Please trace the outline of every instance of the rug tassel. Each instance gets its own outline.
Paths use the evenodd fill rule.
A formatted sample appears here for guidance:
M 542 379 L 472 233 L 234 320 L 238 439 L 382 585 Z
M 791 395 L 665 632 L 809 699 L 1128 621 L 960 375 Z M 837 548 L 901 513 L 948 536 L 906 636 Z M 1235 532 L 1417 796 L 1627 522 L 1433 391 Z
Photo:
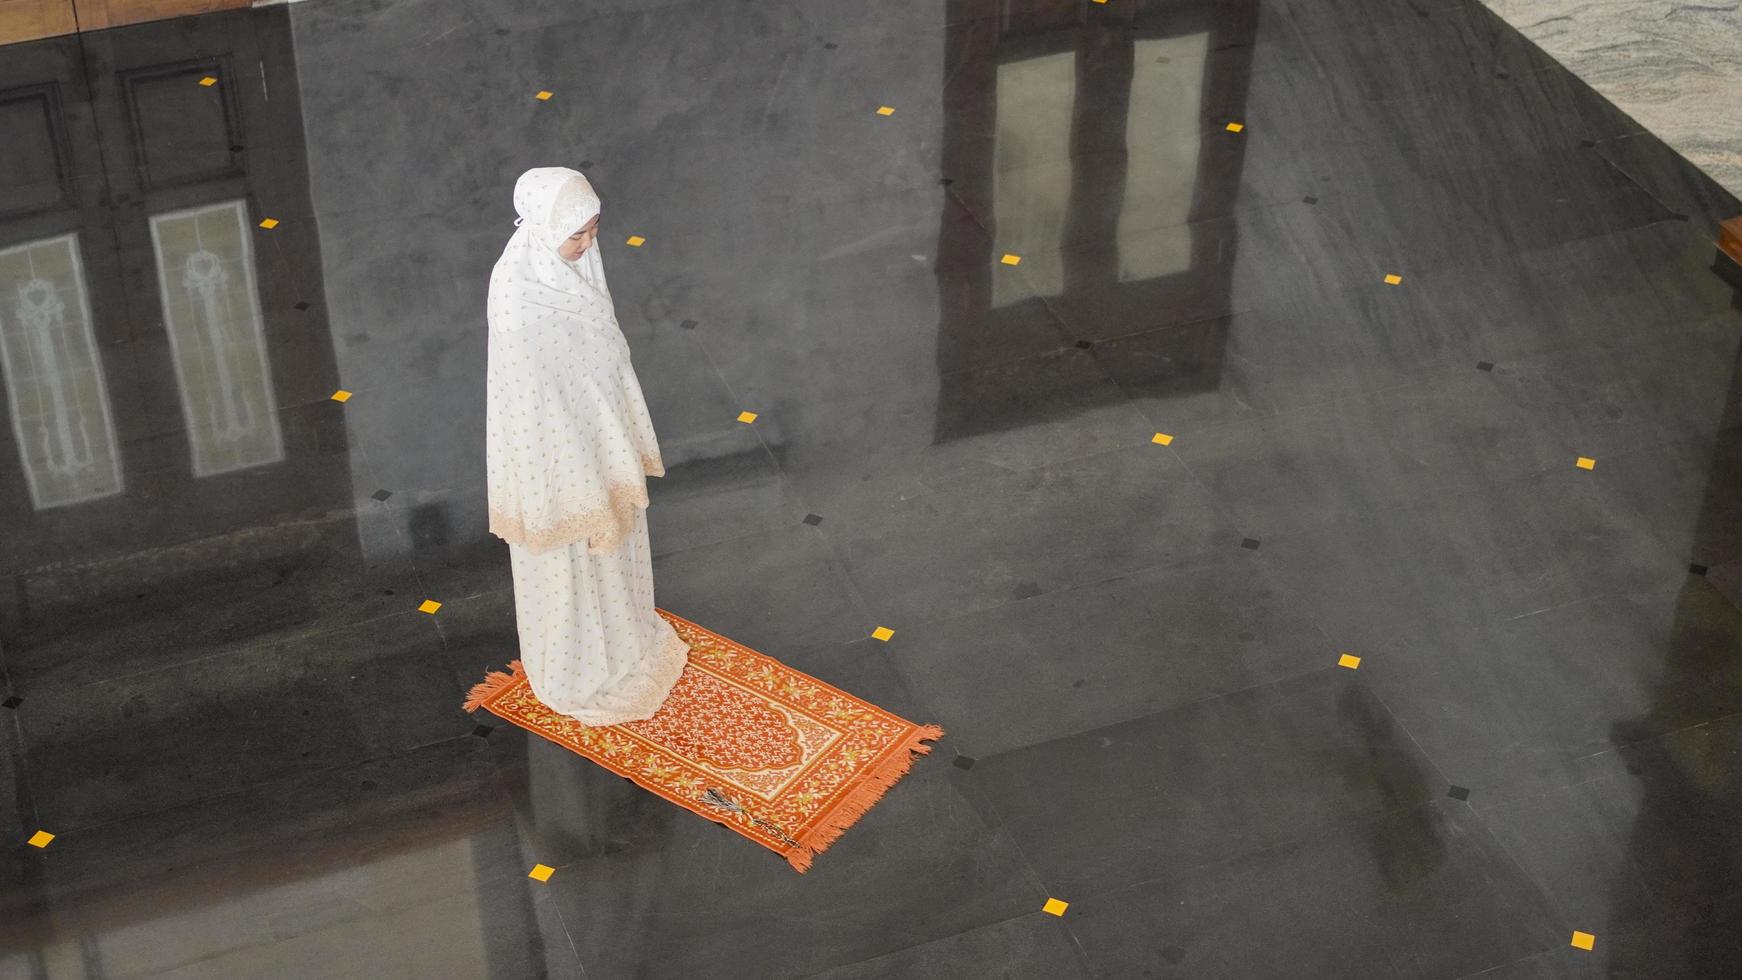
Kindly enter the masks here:
M 804 873 L 809 869 L 815 856 L 825 850 L 877 803 L 892 786 L 908 773 L 919 757 L 930 753 L 932 747 L 923 743 L 940 739 L 945 733 L 937 725 L 920 726 L 903 744 L 900 750 L 892 753 L 874 770 L 865 775 L 862 780 L 832 812 L 826 822 L 813 828 L 799 840 L 799 845 L 786 855 L 788 862 L 797 872 Z
M 482 707 L 488 699 L 513 683 L 524 674 L 522 662 L 516 659 L 509 664 L 509 672 L 491 671 L 486 674 L 485 680 L 472 688 L 463 704 L 463 710 L 470 712 Z

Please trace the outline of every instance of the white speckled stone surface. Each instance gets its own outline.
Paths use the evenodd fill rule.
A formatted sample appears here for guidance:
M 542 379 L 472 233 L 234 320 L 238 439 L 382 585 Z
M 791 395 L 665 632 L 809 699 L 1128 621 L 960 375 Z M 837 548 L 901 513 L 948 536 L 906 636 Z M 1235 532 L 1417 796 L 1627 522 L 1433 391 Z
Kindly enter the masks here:
M 1705 3 L 1677 3 L 1666 0 L 1483 0 L 1489 7 L 1549 54 L 1734 194 L 1742 196 L 1742 0 L 1715 0 Z

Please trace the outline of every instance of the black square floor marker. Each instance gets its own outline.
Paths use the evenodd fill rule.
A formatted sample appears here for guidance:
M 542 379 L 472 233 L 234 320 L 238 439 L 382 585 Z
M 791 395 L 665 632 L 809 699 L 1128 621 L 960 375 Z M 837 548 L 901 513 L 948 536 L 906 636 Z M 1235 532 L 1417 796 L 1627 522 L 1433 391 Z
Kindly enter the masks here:
M 1498 79 L 1510 79 L 1510 74 L 1503 72 L 1499 72 L 1494 76 Z
M 1476 366 L 1479 371 L 1492 371 L 1495 365 L 1491 362 L 1481 361 Z
M 476 725 L 471 734 L 476 737 L 487 738 L 494 730 L 492 727 L 483 725 Z
M 21 704 L 23 699 L 19 696 L 13 695 L 8 697 L 4 701 L 0 701 L 0 706 L 11 709 L 15 709 Z
M 820 515 L 813 514 L 809 514 L 803 519 L 803 523 L 813 526 L 819 525 L 823 519 Z
M 1463 787 L 1454 785 L 1449 788 L 1447 796 L 1461 801 L 1469 799 L 1470 789 Z
M 1162 947 L 1161 956 L 1170 964 L 1177 964 L 1185 958 L 1187 952 L 1184 948 L 1171 945 Z
M 838 45 L 834 42 L 826 42 L 824 45 L 825 49 L 830 50 L 834 50 L 838 48 Z
M 953 764 L 958 768 L 965 770 L 971 769 L 974 765 L 976 760 L 972 757 L 964 755 L 959 755 L 953 760 Z
M 1581 139 L 1579 142 L 1579 146 L 1583 148 L 1592 148 L 1596 146 L 1595 141 L 1588 139 Z
M 1671 215 L 1674 220 L 1682 222 L 1688 222 L 1690 219 L 1688 215 L 1680 213 L 1675 213 Z
M 375 493 L 371 495 L 374 500 L 384 502 L 392 496 L 392 492 L 383 489 L 379 489 Z
M 233 153 L 237 153 L 241 152 L 246 148 L 242 145 L 231 145 L 228 150 Z
M 295 309 L 299 311 L 306 311 L 311 305 L 306 301 L 299 301 L 294 306 Z
M 1078 349 L 1087 349 L 1093 347 L 1092 342 L 1085 340 L 1078 340 L 1075 345 Z
M 944 186 L 949 186 L 953 184 L 953 179 L 951 178 L 945 177 L 940 179 L 940 184 Z
M 1302 198 L 1303 203 L 1310 205 L 1314 205 L 1317 204 L 1319 199 L 1315 196 L 1309 196 L 1311 195 Z
M 691 319 L 687 319 L 680 322 L 680 328 L 692 330 L 698 326 L 698 321 Z
M 1706 565 L 1695 563 L 1689 565 L 1689 572 L 1696 576 L 1706 576 L 1709 569 Z
M 1247 538 L 1241 542 L 1241 547 L 1250 550 L 1258 550 L 1261 542 L 1257 539 Z

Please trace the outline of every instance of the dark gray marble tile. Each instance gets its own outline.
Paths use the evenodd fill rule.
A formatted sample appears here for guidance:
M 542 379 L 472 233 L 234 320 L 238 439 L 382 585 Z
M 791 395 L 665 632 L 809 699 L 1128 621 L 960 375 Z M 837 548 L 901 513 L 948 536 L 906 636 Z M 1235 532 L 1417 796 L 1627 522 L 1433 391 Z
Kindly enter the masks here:
M 1273 584 L 1250 552 L 1238 551 L 1181 567 L 1152 570 L 1030 598 L 1021 595 L 1033 583 L 1021 583 L 1011 602 L 988 610 L 901 629 L 887 645 L 887 655 L 933 719 L 944 725 L 961 751 L 979 758 L 1230 693 L 1325 665 L 1330 644 L 1301 600 Z M 987 677 L 1017 678 L 1011 684 L 987 685 Z
M 1742 213 L 1742 201 L 1673 150 L 1654 134 L 1640 132 L 1601 141 L 1594 150 L 1674 212 L 1686 215 L 1698 228 L 1715 237 L 1717 223 Z
M 270 495 L 265 474 L 258 474 L 225 505 L 207 496 L 132 513 L 134 523 L 84 525 L 94 548 L 142 522 L 157 521 L 191 539 L 127 558 L 111 558 L 83 575 L 51 567 L 32 569 L 10 579 L 5 658 L 15 685 L 28 696 L 30 686 L 74 687 L 233 651 L 318 634 L 414 609 L 425 597 L 414 568 L 393 552 L 392 529 L 380 516 L 282 522 L 270 527 L 245 527 L 246 514 L 224 515 L 222 510 L 261 504 L 251 489 Z M 235 530 L 201 539 L 198 531 L 222 529 L 226 524 L 244 524 Z M 199 502 L 212 504 L 196 517 Z
M 795 521 L 793 525 L 654 558 L 657 603 L 671 612 L 802 670 L 823 652 L 844 643 L 865 639 L 882 621 L 866 610 L 826 535 Z
M 32 686 L 31 713 L 21 719 L 29 780 L 41 819 L 70 830 L 234 791 L 253 782 L 345 764 L 350 759 L 382 756 L 464 734 L 468 728 L 458 707 L 463 695 L 459 678 L 440 663 L 441 640 L 430 617 L 410 609 L 360 625 L 275 644 L 228 651 L 145 672 L 63 686 L 50 675 Z
M 1310 674 L 981 759 L 962 776 L 1019 846 L 1049 890 L 1064 900 L 1106 894 L 1136 883 L 1275 847 L 1349 820 L 1410 808 L 1443 794 L 1443 779 L 1357 673 L 1332 666 Z M 1325 663 L 1335 664 L 1336 651 L 1328 650 Z
M 358 968 L 392 972 L 394 962 L 424 962 L 438 972 L 456 960 L 476 964 L 469 974 L 496 977 L 538 975 L 521 968 L 539 959 L 546 940 L 532 916 L 512 902 L 525 873 L 511 812 L 497 775 L 516 764 L 469 737 L 363 762 L 247 786 L 153 814 L 113 821 L 61 834 L 40 856 L 40 873 L 27 888 L 10 879 L 0 890 L 10 934 L 45 950 L 66 938 L 103 951 L 113 965 L 168 971 L 202 969 L 201 962 L 229 963 L 228 975 L 276 974 L 318 951 L 348 948 Z
M 1403 978 L 1458 978 L 1536 952 L 1559 938 L 1555 912 L 1481 824 L 1461 805 L 1436 801 L 1215 864 L 1167 872 L 1153 881 L 1085 898 L 1067 910 L 1067 924 L 1100 977 L 1276 977 L 1375 975 Z
M 577 850 L 549 882 L 585 967 L 590 975 L 652 976 L 709 969 L 728 977 L 799 976 L 885 954 L 1036 910 L 1046 897 L 1023 869 L 1020 856 L 1006 834 L 987 826 L 953 789 L 942 761 L 927 759 L 800 878 L 783 860 L 737 835 L 637 791 L 662 816 L 659 824 L 638 823 L 635 837 L 613 837 L 636 810 L 615 817 L 558 803 L 548 818 L 536 811 L 525 818 L 577 824 L 571 832 L 597 844 Z M 779 921 L 789 942 L 768 943 L 760 927 Z
M 1332 637 L 1349 646 L 1383 642 L 1410 630 L 1444 634 L 1508 620 L 1573 600 L 1573 594 L 1548 534 L 1534 526 L 1501 489 L 1483 489 L 1460 495 L 1439 493 L 1427 487 L 1414 500 L 1383 510 L 1351 514 L 1307 531 L 1266 538 L 1260 555 L 1280 583 L 1300 593 L 1319 613 Z
M 1640 596 L 1612 596 L 1554 607 L 1476 631 L 1436 634 L 1414 630 L 1366 650 L 1361 672 L 1411 735 L 1456 784 L 1471 788 L 1473 805 L 1492 805 L 1616 770 L 1612 748 L 1731 715 L 1742 706 L 1742 688 L 1728 664 L 1735 652 L 1739 612 L 1701 579 L 1690 577 L 1682 589 Z
M 1145 568 L 1189 560 L 1215 551 L 1236 549 L 1241 536 L 1221 517 L 1215 501 L 1165 448 L 1151 444 L 1141 431 L 1137 447 L 1002 475 L 921 495 L 856 517 L 848 526 L 838 526 L 827 534 L 872 615 L 892 628 L 1001 604 L 1027 583 L 1038 594 Z
M 867 980 L 903 976 L 971 976 L 999 980 L 1085 980 L 1092 975 L 1084 968 L 1069 935 L 1048 913 L 1037 912 L 963 932 L 855 964 L 834 968 L 812 975 L 805 980 Z
M 782 406 L 756 422 L 758 435 L 767 441 L 785 479 L 810 506 L 839 520 L 824 533 L 838 531 L 841 519 L 882 510 L 930 490 L 961 488 L 971 495 L 974 482 L 1115 450 L 1153 434 L 1145 420 L 1087 352 L 1067 349 L 927 377 L 893 378 L 883 388 L 860 395 L 838 392 L 831 397 L 820 393 L 811 403 Z
M 1562 921 L 1598 937 L 1593 958 L 1614 975 L 1643 976 L 1649 948 L 1662 955 L 1650 975 L 1675 976 L 1721 975 L 1737 963 L 1739 950 L 1722 923 L 1736 912 L 1739 894 L 1735 870 L 1742 848 L 1728 813 L 1734 804 L 1735 781 L 1715 774 L 1714 764 L 1735 757 L 1738 747 L 1735 715 L 1615 749 L 1625 766 L 1584 782 L 1478 810 L 1501 842 L 1553 902 Z
M 1349 515 L 1405 507 L 1431 496 L 1442 497 L 1539 471 L 1558 457 L 1571 466 L 1572 459 L 1522 411 L 1497 392 L 1489 375 L 1470 368 L 1411 387 L 1407 385 L 1205 430 L 1173 444 L 1181 459 L 1226 508 L 1245 533 L 1261 539 L 1315 528 Z M 1400 523 L 1414 520 L 1398 513 Z

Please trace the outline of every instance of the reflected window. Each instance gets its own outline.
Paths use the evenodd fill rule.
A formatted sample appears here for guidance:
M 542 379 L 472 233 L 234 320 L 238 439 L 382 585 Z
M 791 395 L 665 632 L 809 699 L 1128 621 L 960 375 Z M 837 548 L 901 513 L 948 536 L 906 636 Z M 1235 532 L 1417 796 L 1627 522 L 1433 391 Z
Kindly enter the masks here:
M 997 113 L 993 162 L 993 209 L 998 242 L 993 259 L 995 266 L 1006 250 L 1023 254 L 1022 276 L 1002 275 L 994 269 L 992 305 L 1003 306 L 1037 295 L 1055 295 L 1063 291 L 1063 271 L 1056 252 L 1068 213 L 1071 190 L 1071 139 L 1073 110 L 1076 99 L 1076 52 L 1068 51 L 998 64 L 995 96 Z
M 1196 193 L 1201 139 L 1200 118 L 1208 33 L 1136 41 L 1127 129 L 1128 166 L 1118 224 L 1119 282 L 1132 282 L 1184 272 L 1192 266 L 1192 239 L 1188 222 Z M 1170 233 L 1155 234 L 1159 229 L 1171 229 Z
M 154 216 L 150 224 L 159 275 L 164 319 L 171 346 L 196 476 L 208 476 L 276 462 L 284 456 L 264 334 L 250 230 L 243 201 L 233 201 Z
M 1122 176 L 1115 168 L 1109 179 L 1124 179 L 1114 228 L 1107 229 L 1118 246 L 1118 282 L 1158 279 L 1191 269 L 1193 258 L 1190 218 L 1199 178 L 1202 106 L 1209 35 L 1201 33 L 1136 40 L 1132 53 Z M 992 259 L 995 266 L 1007 250 L 1022 254 L 1022 275 L 993 274 L 993 306 L 1002 307 L 1035 296 L 1058 296 L 1067 288 L 1061 254 L 1072 202 L 1075 159 L 1073 120 L 1079 95 L 1079 51 L 1067 51 L 999 63 L 996 84 L 997 117 L 993 155 L 993 213 L 998 241 Z
M 16 441 L 34 507 L 42 510 L 117 494 L 123 487 L 110 405 L 93 331 L 87 285 L 76 236 L 71 234 L 0 250 L 0 355 Z

